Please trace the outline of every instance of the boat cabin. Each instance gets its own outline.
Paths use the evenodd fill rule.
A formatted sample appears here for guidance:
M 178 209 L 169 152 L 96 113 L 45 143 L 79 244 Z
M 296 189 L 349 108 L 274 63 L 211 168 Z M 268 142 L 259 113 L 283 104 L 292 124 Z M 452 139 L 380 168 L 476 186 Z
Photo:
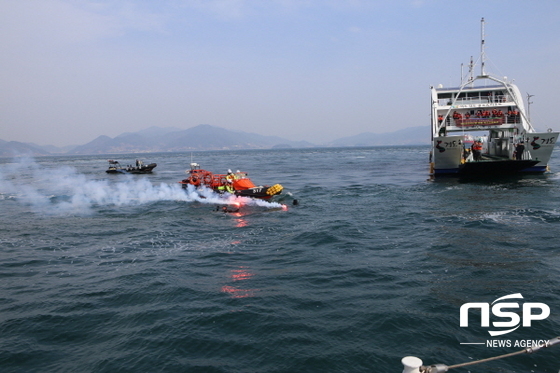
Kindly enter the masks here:
M 463 134 L 482 131 L 485 133 L 475 136 L 483 142 L 483 152 L 492 156 L 511 157 L 514 151 L 514 138 L 518 138 L 526 132 L 526 118 L 522 118 L 521 114 L 524 110 L 517 87 L 513 85 L 501 84 L 476 87 L 462 87 L 444 88 L 440 86 L 432 89 L 433 101 L 433 136 Z

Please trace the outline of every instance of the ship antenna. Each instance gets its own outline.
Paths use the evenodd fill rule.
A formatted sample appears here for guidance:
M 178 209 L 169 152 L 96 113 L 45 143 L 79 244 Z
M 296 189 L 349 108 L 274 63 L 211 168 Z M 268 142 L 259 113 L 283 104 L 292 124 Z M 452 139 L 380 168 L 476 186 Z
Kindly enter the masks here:
M 473 57 L 471 56 L 469 67 L 470 78 L 469 78 L 471 85 L 474 82 L 473 71 L 474 70 L 474 66 Z
M 481 21 L 481 76 L 485 76 L 485 34 L 484 30 L 485 22 L 484 18 L 482 18 Z
M 529 95 L 531 94 L 527 93 L 527 116 L 529 121 L 531 120 L 530 115 L 530 106 L 533 102 L 529 100 L 535 95 Z

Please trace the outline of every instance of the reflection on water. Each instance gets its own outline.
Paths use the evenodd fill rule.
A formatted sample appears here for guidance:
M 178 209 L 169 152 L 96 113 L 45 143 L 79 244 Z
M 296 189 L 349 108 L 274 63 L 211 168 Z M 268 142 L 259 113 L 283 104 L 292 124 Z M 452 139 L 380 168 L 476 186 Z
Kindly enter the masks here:
M 239 283 L 235 285 L 237 286 L 227 285 L 222 286 L 221 291 L 230 295 L 231 298 L 244 298 L 253 297 L 260 289 L 249 289 L 241 288 Z M 240 281 L 245 281 L 250 279 L 254 277 L 254 273 L 250 272 L 247 267 L 243 266 L 236 269 L 230 270 L 229 276 L 230 280 L 237 283 Z
M 241 217 L 243 216 L 243 215 L 239 213 L 235 213 L 232 215 L 236 216 L 235 221 L 236 221 L 236 225 L 234 225 L 238 228 L 246 227 L 248 224 L 247 220 Z

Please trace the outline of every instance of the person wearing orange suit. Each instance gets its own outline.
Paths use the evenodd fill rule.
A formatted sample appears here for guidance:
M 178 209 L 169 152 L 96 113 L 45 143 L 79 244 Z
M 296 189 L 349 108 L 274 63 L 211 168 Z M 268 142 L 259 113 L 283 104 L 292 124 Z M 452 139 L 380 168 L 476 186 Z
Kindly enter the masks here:
M 482 144 L 480 141 L 475 141 L 472 146 L 471 149 L 472 149 L 473 157 L 474 160 L 477 161 L 481 160 Z

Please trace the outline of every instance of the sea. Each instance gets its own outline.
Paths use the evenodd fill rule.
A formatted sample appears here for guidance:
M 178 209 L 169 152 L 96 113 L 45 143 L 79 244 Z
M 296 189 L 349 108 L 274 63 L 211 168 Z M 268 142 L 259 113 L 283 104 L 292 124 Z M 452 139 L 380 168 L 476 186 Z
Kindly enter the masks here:
M 402 372 L 401 358 L 415 355 L 426 364 L 455 365 L 523 350 L 524 346 L 560 336 L 560 150 L 553 157 L 548 174 L 468 180 L 451 177 L 432 179 L 429 174 L 429 148 L 425 146 L 285 149 L 72 156 L 10 157 L 0 158 L 0 372 L 278 372 Z M 212 172 L 243 171 L 258 185 L 282 184 L 284 193 L 267 202 L 180 188 L 191 161 Z M 560 344 L 536 352 L 451 370 L 461 372 L 560 372 Z M 106 174 L 109 159 L 132 165 L 136 159 L 158 164 L 151 175 Z M 467 325 L 461 325 L 461 310 L 465 311 Z M 490 336 L 491 331 L 507 331 L 506 335 Z

